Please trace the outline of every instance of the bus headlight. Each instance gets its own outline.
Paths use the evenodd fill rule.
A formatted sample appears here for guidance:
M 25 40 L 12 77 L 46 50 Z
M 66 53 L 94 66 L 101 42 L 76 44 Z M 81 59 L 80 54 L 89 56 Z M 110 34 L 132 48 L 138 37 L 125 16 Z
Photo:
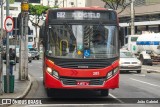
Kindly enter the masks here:
M 119 67 L 118 67 L 113 70 L 109 72 L 108 73 L 106 78 L 108 79 L 115 75 L 119 70 Z
M 107 78 L 107 79 L 111 78 L 113 74 L 112 75 L 112 71 L 110 71 L 109 73 L 108 71 Z
M 59 76 L 58 72 L 53 69 L 49 67 L 46 68 L 48 69 L 46 69 L 48 73 L 52 75 L 53 76 L 58 79 L 59 77 Z
M 47 72 L 51 74 L 52 74 L 52 69 L 48 67 L 47 68 Z
M 119 67 L 115 68 L 113 71 L 113 75 L 117 73 L 119 71 Z
M 57 78 L 59 78 L 59 75 L 57 71 L 53 70 L 52 73 L 53 76 Z

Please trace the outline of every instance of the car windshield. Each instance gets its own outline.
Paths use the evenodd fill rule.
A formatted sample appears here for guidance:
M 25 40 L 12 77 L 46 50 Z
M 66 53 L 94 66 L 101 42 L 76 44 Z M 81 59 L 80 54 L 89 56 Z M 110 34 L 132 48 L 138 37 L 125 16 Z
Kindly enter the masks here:
M 117 34 L 118 29 L 117 26 L 112 26 L 99 24 L 95 25 L 90 24 L 86 25 L 74 25 L 70 24 L 70 26 L 67 22 L 67 24 L 61 25 L 51 25 L 50 28 L 48 42 L 47 50 L 49 56 L 63 58 L 81 58 L 79 59 L 88 58 L 94 59 L 101 58 L 113 58 L 118 56 L 118 32 Z
M 34 48 L 29 48 L 29 51 L 38 51 Z
M 130 52 L 120 52 L 120 58 L 134 58 L 135 56 Z

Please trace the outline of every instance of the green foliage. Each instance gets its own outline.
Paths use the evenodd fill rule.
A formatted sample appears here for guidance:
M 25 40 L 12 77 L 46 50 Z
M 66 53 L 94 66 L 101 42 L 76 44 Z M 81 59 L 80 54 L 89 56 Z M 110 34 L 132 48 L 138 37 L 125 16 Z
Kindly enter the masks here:
M 35 15 L 40 16 L 46 12 L 50 7 L 46 6 L 39 5 L 35 5 L 29 4 L 29 15 Z
M 118 13 L 122 13 L 120 12 L 124 11 L 125 8 L 130 5 L 130 2 L 126 2 L 126 0 L 103 0 L 101 1 L 105 2 L 105 7 L 110 8 L 115 10 L 119 10 Z
M 46 6 L 40 5 L 35 5 L 29 4 L 29 14 L 31 17 L 29 19 L 33 26 L 38 27 L 40 27 L 39 24 L 40 21 L 45 19 L 45 15 L 48 9 L 53 8 L 59 8 L 57 6 L 53 7 Z

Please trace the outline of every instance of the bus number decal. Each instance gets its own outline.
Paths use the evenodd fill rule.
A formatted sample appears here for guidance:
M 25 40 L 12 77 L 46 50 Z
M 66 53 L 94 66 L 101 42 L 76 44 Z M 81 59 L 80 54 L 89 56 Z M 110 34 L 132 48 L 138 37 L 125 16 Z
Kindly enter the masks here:
M 57 18 L 65 18 L 65 12 L 57 12 Z
M 93 72 L 94 77 L 95 76 L 100 74 L 99 71 L 95 71 L 97 72 Z

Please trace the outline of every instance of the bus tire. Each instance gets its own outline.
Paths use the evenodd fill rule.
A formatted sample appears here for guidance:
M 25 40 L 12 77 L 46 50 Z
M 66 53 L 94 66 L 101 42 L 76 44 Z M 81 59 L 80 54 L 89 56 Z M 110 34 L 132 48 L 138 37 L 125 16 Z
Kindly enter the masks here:
M 137 73 L 141 73 L 141 70 L 138 70 Z
M 109 89 L 105 89 L 107 90 L 101 90 L 101 96 L 108 96 L 109 94 Z
M 53 89 L 49 88 L 46 88 L 47 95 L 48 97 L 52 97 L 52 95 Z
M 145 64 L 144 60 L 143 55 L 140 55 L 140 60 L 143 66 Z

